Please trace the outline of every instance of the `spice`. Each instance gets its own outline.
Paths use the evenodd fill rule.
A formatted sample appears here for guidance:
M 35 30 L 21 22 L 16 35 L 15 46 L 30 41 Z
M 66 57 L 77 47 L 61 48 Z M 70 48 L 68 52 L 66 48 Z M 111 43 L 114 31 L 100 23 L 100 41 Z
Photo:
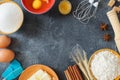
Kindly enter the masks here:
M 100 26 L 100 29 L 103 31 L 108 30 L 108 25 L 104 23 L 103 22 Z
M 72 65 L 74 66 L 69 66 L 67 70 L 64 71 L 65 75 L 67 79 L 68 80 L 83 80 L 81 73 L 79 70 L 78 66 L 76 65 Z
M 104 34 L 103 38 L 105 41 L 109 41 L 111 38 L 112 37 L 108 34 Z
M 68 71 L 67 69 L 65 72 L 64 70 L 65 75 L 67 79 L 68 80 L 72 80 L 69 72 Z

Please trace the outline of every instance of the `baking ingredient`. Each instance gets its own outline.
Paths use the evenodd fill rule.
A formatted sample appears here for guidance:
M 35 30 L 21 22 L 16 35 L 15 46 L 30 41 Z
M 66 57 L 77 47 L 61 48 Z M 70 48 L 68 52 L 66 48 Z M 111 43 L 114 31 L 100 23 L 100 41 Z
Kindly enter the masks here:
M 108 30 L 108 25 L 104 23 L 103 22 L 100 26 L 100 29 L 103 31 Z
M 41 70 L 39 70 L 36 72 L 28 79 L 26 80 L 52 80 L 51 76 L 45 71 L 44 71 L 40 69 Z
M 23 21 L 23 14 L 22 10 L 18 5 L 18 4 L 12 1 L 8 2 L 7 2 L 0 5 L 0 32 L 4 34 L 9 34 L 14 32 L 18 30 L 20 27 Z
M 13 51 L 8 49 L 0 49 L 0 62 L 4 63 L 5 62 L 9 62 L 13 60 L 15 55 Z
M 81 73 L 77 65 L 72 65 L 74 66 L 69 66 L 67 70 L 64 71 L 65 75 L 67 79 L 68 80 L 83 80 L 82 74 Z
M 0 35 L 0 48 L 5 48 L 9 46 L 11 42 L 11 38 L 10 38 L 7 36 L 6 35 L 2 35 L 1 37 Z
M 91 62 L 91 70 L 93 74 L 97 80 L 114 80 L 119 74 L 120 76 L 120 59 L 110 51 L 106 50 L 99 52 L 98 54 L 94 56 L 93 60 Z
M 87 24 L 92 17 L 94 17 L 98 7 L 99 3 L 101 0 L 82 0 L 78 5 L 75 11 L 73 11 L 73 16 L 82 23 L 85 24 Z
M 34 0 L 32 4 L 32 7 L 35 9 L 40 9 L 42 5 L 42 4 L 41 0 Z
M 108 34 L 104 34 L 103 38 L 105 41 L 109 41 L 111 38 L 112 37 Z
M 66 15 L 70 13 L 72 8 L 72 6 L 70 2 L 71 1 L 66 0 L 62 0 L 59 4 L 58 8 L 59 6 L 59 12 L 64 15 Z
M 31 66 L 30 66 L 26 69 L 24 71 L 20 76 L 18 80 L 27 80 L 31 77 L 38 71 L 40 70 L 41 72 L 41 69 L 43 73 L 43 71 L 46 72 L 49 76 L 51 78 L 53 79 L 51 80 L 59 80 L 59 79 L 56 73 L 49 67 L 45 65 L 40 64 L 36 64 Z M 41 78 L 45 79 L 44 76 Z M 41 73 L 40 72 L 40 74 L 41 74 Z M 46 78 L 47 78 L 47 77 L 46 76 Z
M 115 3 L 117 1 L 113 0 L 110 0 L 108 4 L 109 7 L 112 7 Z

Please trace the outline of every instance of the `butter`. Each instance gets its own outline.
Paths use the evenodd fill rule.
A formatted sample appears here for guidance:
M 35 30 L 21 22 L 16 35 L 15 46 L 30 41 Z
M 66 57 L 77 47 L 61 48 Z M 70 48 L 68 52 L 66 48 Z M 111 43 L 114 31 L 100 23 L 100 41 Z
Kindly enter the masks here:
M 28 79 L 26 80 L 52 80 L 50 75 L 46 72 L 42 70 L 39 70 L 35 73 Z

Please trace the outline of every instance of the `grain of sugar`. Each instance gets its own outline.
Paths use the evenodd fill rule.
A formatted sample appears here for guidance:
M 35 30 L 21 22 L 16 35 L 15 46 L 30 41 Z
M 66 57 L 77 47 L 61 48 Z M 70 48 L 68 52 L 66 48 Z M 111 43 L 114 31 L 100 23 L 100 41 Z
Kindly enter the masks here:
M 91 69 L 94 75 L 97 79 L 98 80 L 114 80 L 119 74 L 120 76 L 120 59 L 116 56 L 113 54 L 112 53 L 112 52 L 105 50 L 107 51 L 100 52 L 96 55 L 95 56 L 91 64 Z

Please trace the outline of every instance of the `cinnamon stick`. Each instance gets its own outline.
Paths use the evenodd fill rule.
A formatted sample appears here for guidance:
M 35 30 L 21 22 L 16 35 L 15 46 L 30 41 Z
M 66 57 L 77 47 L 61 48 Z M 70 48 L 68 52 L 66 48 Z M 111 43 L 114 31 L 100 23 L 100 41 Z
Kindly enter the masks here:
M 74 73 L 72 69 L 72 66 L 69 66 L 68 68 L 68 72 L 69 72 L 72 79 L 73 80 L 75 79 L 75 77 Z
M 76 77 L 77 75 L 77 80 L 83 80 L 82 75 L 80 71 L 81 70 L 79 70 L 77 65 L 74 65 L 73 68 L 75 72 Z
M 77 65 L 72 65 L 74 66 L 69 66 L 67 70 L 64 71 L 65 75 L 67 80 L 83 80 L 82 74 L 81 73 Z
M 69 74 L 68 70 L 65 70 L 64 72 L 67 79 L 68 80 L 72 80 Z
M 72 68 L 75 78 L 75 80 L 80 80 L 77 74 L 76 73 L 76 69 L 75 71 L 74 66 L 72 66 Z

